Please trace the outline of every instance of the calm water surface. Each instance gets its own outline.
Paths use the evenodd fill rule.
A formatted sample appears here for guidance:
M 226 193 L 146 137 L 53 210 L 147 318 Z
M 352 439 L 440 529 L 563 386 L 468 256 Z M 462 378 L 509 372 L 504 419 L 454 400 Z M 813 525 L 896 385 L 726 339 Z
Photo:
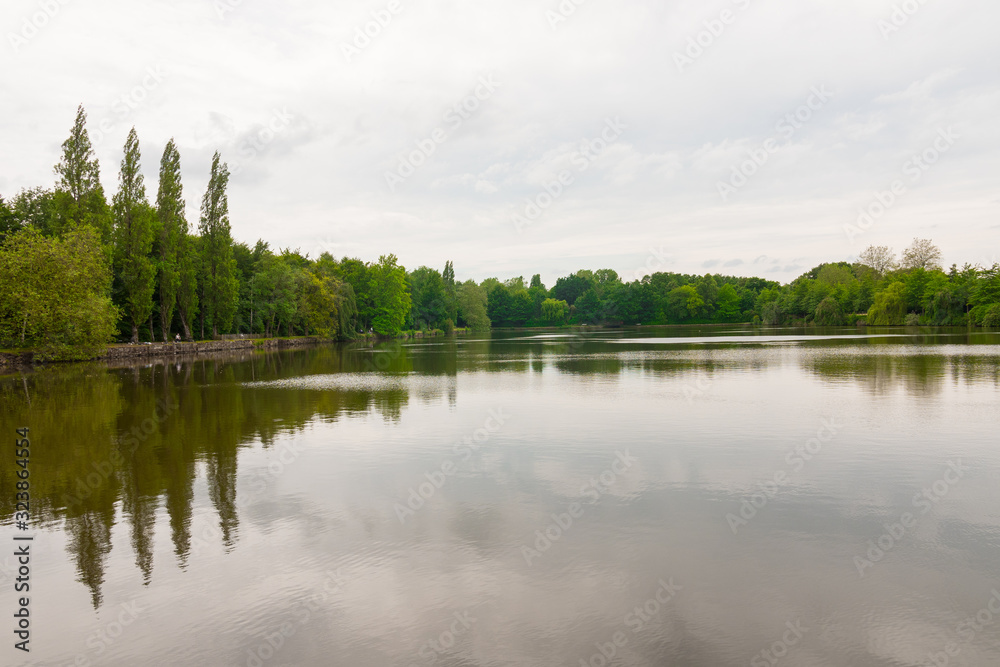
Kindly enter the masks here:
M 1000 334 L 952 330 L 688 329 L 538 331 L 311 350 L 139 366 L 75 365 L 0 378 L 2 428 L 30 427 L 33 530 L 30 661 L 12 647 L 15 563 L 8 545 L 0 553 L 2 664 L 73 665 L 218 665 L 479 666 L 522 665 L 835 666 L 1000 665 L 1000 446 Z M 13 544 L 14 455 L 0 457 L 0 513 L 4 545 Z

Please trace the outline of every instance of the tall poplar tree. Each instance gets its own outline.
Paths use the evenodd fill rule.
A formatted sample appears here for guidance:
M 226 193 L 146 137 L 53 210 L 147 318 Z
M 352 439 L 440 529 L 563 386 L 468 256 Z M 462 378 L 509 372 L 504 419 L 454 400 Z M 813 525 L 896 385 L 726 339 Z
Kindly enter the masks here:
M 156 203 L 159 227 L 159 310 L 163 342 L 167 342 L 181 284 L 181 252 L 188 230 L 188 224 L 185 218 L 185 206 L 180 169 L 180 156 L 172 137 L 165 147 L 160 163 L 159 184 Z
M 149 318 L 152 312 L 155 274 L 155 268 L 151 255 L 154 232 L 154 213 L 148 202 L 140 166 L 140 153 L 136 131 L 133 126 L 126 140 L 119 178 L 119 189 L 113 201 L 115 264 L 123 292 L 123 308 L 125 316 L 132 326 L 131 342 L 138 343 L 138 326 Z
M 201 272 L 201 239 L 196 235 L 185 233 L 180 239 L 180 245 L 178 253 L 179 261 L 179 281 L 177 295 L 177 309 L 185 340 L 189 341 L 193 340 L 191 328 L 199 311 L 199 301 L 198 278 Z
M 442 275 L 446 297 L 447 318 L 451 321 L 451 326 L 454 326 L 457 321 L 457 293 L 453 263 L 449 260 L 447 261 Z
M 229 175 L 227 164 L 221 162 L 220 155 L 217 151 L 213 157 L 209 184 L 202 201 L 199 229 L 201 235 L 203 266 L 203 289 L 202 312 L 211 324 L 213 338 L 217 337 L 220 330 L 225 331 L 230 328 L 238 305 L 238 286 L 228 210 L 227 190 Z
M 70 135 L 62 145 L 63 155 L 53 169 L 58 178 L 55 193 L 55 206 L 58 220 L 57 233 L 61 235 L 82 224 L 89 224 L 96 229 L 103 244 L 111 244 L 112 218 L 100 179 L 100 168 L 86 129 L 86 112 L 80 104 Z

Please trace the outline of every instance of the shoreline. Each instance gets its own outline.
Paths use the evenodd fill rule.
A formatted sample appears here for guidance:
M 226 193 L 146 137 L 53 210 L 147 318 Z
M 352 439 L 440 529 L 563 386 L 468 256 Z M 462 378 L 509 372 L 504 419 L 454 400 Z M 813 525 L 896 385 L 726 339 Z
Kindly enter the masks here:
M 99 355 L 93 358 L 69 361 L 34 362 L 32 350 L 0 351 L 0 370 L 22 370 L 37 367 L 101 361 L 111 362 L 134 359 L 185 359 L 201 357 L 212 357 L 234 352 L 249 352 L 298 349 L 330 344 L 346 344 L 442 336 L 446 334 L 436 331 L 408 331 L 394 337 L 371 334 L 358 334 L 356 338 L 346 341 L 311 336 L 237 339 L 187 342 L 169 342 L 118 343 L 110 345 Z M 456 333 L 465 333 L 457 328 Z

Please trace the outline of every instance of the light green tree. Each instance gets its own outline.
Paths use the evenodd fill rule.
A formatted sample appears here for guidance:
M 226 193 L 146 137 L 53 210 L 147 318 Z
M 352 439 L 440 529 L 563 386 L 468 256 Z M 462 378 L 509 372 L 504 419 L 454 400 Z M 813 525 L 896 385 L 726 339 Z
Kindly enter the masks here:
M 411 297 L 407 290 L 405 269 L 398 265 L 398 258 L 393 254 L 380 257 L 378 263 L 372 267 L 374 274 L 374 299 L 375 315 L 372 326 L 375 333 L 385 336 L 394 336 L 400 333 L 411 308 Z
M 58 177 L 54 201 L 57 222 L 55 232 L 60 235 L 82 224 L 89 224 L 98 231 L 101 242 L 107 245 L 111 245 L 112 218 L 100 179 L 100 168 L 86 129 L 86 112 L 80 104 L 70 135 L 62 145 L 63 154 L 53 170 Z
M 24 347 L 35 348 L 35 360 L 68 360 L 93 358 L 102 352 L 114 337 L 119 313 L 109 297 L 111 276 L 96 230 L 85 226 L 68 232 L 62 240 L 44 237 L 35 229 L 27 229 L 9 237 L 0 250 L 0 339 Z
M 899 326 L 904 325 L 907 312 L 907 302 L 905 286 L 900 282 L 893 282 L 887 289 L 875 295 L 875 300 L 867 315 L 867 321 L 868 325 Z
M 718 290 L 717 301 L 716 317 L 719 321 L 726 322 L 730 322 L 738 319 L 740 315 L 740 298 L 736 289 L 731 284 L 727 283 Z
M 457 289 L 458 317 L 471 331 L 490 331 L 491 323 L 487 310 L 488 296 L 485 288 L 477 284 L 472 279 L 458 285 Z
M 560 325 L 565 323 L 569 308 L 568 304 L 564 301 L 549 298 L 544 300 L 541 305 L 541 314 L 542 320 L 551 325 Z

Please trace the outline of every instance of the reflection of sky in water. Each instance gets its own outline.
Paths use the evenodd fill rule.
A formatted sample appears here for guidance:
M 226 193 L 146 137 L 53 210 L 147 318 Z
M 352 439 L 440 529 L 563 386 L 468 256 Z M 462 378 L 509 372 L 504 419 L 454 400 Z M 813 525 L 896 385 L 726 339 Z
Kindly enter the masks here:
M 42 533 L 39 562 L 39 627 L 61 628 L 39 654 L 69 662 L 120 604 L 134 599 L 147 609 L 103 655 L 90 659 L 106 664 L 246 664 L 252 651 L 285 624 L 290 631 L 269 664 L 431 665 L 426 648 L 464 611 L 476 619 L 435 662 L 444 665 L 579 665 L 621 630 L 627 638 L 617 664 L 746 665 L 797 621 L 808 630 L 779 665 L 924 665 L 950 642 L 962 649 L 951 665 L 1000 665 L 1000 622 L 964 642 L 956 626 L 986 606 L 1000 581 L 1000 506 L 995 481 L 1000 458 L 995 433 L 1000 348 L 984 345 L 816 344 L 764 347 L 547 352 L 535 342 L 503 342 L 496 353 L 459 344 L 453 372 L 425 375 L 434 346 L 408 351 L 399 374 L 381 375 L 319 365 L 287 372 L 233 369 L 235 383 L 208 382 L 186 390 L 184 428 L 198 454 L 190 500 L 191 551 L 180 566 L 166 504 L 158 501 L 151 531 L 152 576 L 144 587 L 127 510 L 118 502 L 100 610 L 94 612 L 60 532 Z M 215 410 L 239 400 L 261 419 L 268 405 L 280 405 L 284 426 L 275 432 L 241 437 L 239 453 L 214 455 L 210 440 L 239 425 L 222 421 L 209 432 L 204 410 L 212 399 Z M 854 560 L 906 511 L 917 515 L 916 524 L 860 578 Z M 914 495 L 934 485 L 957 458 L 970 470 L 924 515 L 914 504 Z M 626 619 L 670 578 L 684 588 L 635 633 Z M 726 521 L 780 472 L 786 475 L 779 489 L 735 535 Z M 529 567 L 522 552 L 578 501 L 582 512 Z M 402 523 L 395 508 L 447 463 L 456 470 Z M 637 460 L 594 499 L 587 491 L 625 450 Z M 121 375 L 130 402 L 162 390 L 162 383 Z M 802 454 L 827 420 L 836 430 L 807 461 Z M 228 500 L 236 520 L 228 545 L 221 537 L 220 509 Z M 220 475 L 235 474 L 233 492 L 219 492 Z M 473 451 L 468 440 L 496 425 L 503 420 Z M 354 394 L 383 395 L 352 409 Z

